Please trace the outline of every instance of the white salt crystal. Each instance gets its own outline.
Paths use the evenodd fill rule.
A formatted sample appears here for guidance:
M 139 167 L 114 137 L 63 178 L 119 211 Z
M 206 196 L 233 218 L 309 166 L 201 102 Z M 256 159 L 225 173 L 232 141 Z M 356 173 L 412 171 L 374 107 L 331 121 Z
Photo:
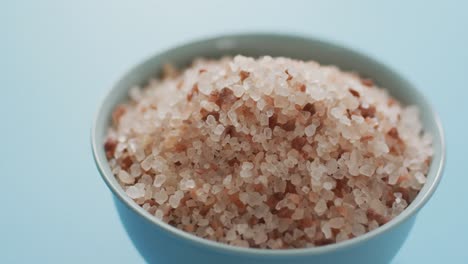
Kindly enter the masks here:
M 231 184 L 232 176 L 233 175 L 230 175 L 226 176 L 223 180 L 223 185 L 227 186 Z
M 295 210 L 291 216 L 291 219 L 296 220 L 298 220 L 303 219 L 304 215 L 304 209 L 299 208 Z
M 249 194 L 246 192 L 242 192 L 240 193 L 239 194 L 239 199 L 242 203 L 247 204 L 247 203 L 249 199 Z
M 369 231 L 373 230 L 379 227 L 379 225 L 377 221 L 373 220 L 369 223 L 368 227 Z
M 134 177 L 133 177 L 125 171 L 121 169 L 117 175 L 120 181 L 125 184 L 130 184 L 134 183 L 135 180 Z
M 190 179 L 187 179 L 183 178 L 180 182 L 179 186 L 181 190 L 187 190 L 195 188 L 196 185 L 194 180 Z
M 381 215 L 385 215 L 386 209 L 385 205 L 380 201 L 377 199 L 372 199 L 369 206 L 370 206 L 370 208 L 374 210 L 376 213 Z
M 211 189 L 211 193 L 216 195 L 217 194 L 223 190 L 224 189 L 223 187 L 218 185 L 214 185 Z
M 272 132 L 271 128 L 265 128 L 264 131 L 264 135 L 266 139 L 271 139 L 272 137 Z
M 144 184 L 145 185 L 151 185 L 153 182 L 153 180 L 151 176 L 147 174 L 145 174 L 140 178 L 139 182 Z
M 142 173 L 140 164 L 136 163 L 135 163 L 131 165 L 130 169 L 130 173 L 132 177 L 137 177 L 141 175 L 141 173 Z
M 383 169 L 385 173 L 389 174 L 393 172 L 394 170 L 395 172 L 396 167 L 393 163 L 389 163 L 385 165 Z
M 163 185 L 167 178 L 166 175 L 162 174 L 157 174 L 159 175 L 156 175 L 153 185 L 153 186 L 157 187 L 161 187 Z
M 338 229 L 342 227 L 345 223 L 345 221 L 343 217 L 337 217 L 330 219 L 328 222 L 329 226 L 332 228 Z
M 254 165 L 250 162 L 243 162 L 242 167 L 242 169 L 249 170 L 253 169 Z
M 375 141 L 374 139 L 373 147 L 373 151 L 376 156 L 380 156 L 384 154 L 389 152 L 389 150 L 388 146 L 385 142 L 379 141 Z
M 141 163 L 141 166 L 143 170 L 148 171 L 151 169 L 152 163 L 154 159 L 152 155 L 150 155 L 144 159 Z
M 330 239 L 332 235 L 331 229 L 328 223 L 326 223 L 322 225 L 321 230 L 324 235 L 326 239 Z
M 361 224 L 357 223 L 352 225 L 352 234 L 355 236 L 359 236 L 365 233 L 366 232 L 365 227 Z
M 236 239 L 237 237 L 236 233 L 234 229 L 231 229 L 227 231 L 226 234 L 225 238 L 227 241 L 231 241 Z
M 231 88 L 233 92 L 234 95 L 239 98 L 240 96 L 241 98 L 245 91 L 245 90 L 242 85 L 233 85 Z
M 324 184 L 323 182 L 323 188 L 327 190 L 329 190 L 333 189 L 333 183 L 329 182 L 325 182 Z
M 359 168 L 359 172 L 363 175 L 370 177 L 374 174 L 376 168 L 375 165 L 371 164 L 368 163 L 363 165 Z
M 292 184 L 297 186 L 301 184 L 302 180 L 302 177 L 298 174 L 293 174 L 291 177 L 291 182 Z M 304 187 L 306 187 L 305 185 Z
M 214 132 L 215 135 L 220 135 L 224 132 L 224 128 L 225 129 L 223 125 L 219 124 L 220 125 L 217 125 L 213 132 Z
M 259 233 L 255 233 L 253 239 L 254 239 L 254 243 L 258 245 L 267 241 L 268 239 L 268 238 L 265 232 L 257 232 Z
M 206 232 L 205 230 L 206 234 L 208 234 L 209 236 L 213 236 L 214 234 L 214 230 L 210 227 L 206 228 Z
M 339 107 L 335 107 L 331 109 L 330 114 L 334 117 L 338 119 L 342 117 L 343 115 L 342 109 L 338 108 Z
M 317 202 L 317 203 L 314 208 L 314 210 L 319 216 L 323 214 L 327 209 L 327 206 L 325 200 L 321 199 Z
M 135 199 L 141 198 L 145 195 L 145 191 L 144 186 L 143 184 L 137 183 L 136 185 L 128 187 L 126 191 L 127 194 L 130 198 Z
M 310 137 L 314 135 L 316 131 L 316 127 L 317 128 L 314 124 L 310 124 L 312 125 L 307 126 L 304 130 L 305 135 L 308 137 Z
M 310 238 L 314 238 L 316 234 L 316 228 L 314 225 L 313 227 L 309 227 L 304 229 L 305 234 Z
M 167 162 L 162 156 L 158 155 L 159 156 L 155 156 L 153 161 L 152 162 L 151 167 L 154 171 L 159 172 L 161 172 L 167 168 L 167 166 L 166 162 Z M 176 141 L 174 140 L 172 139 L 172 141 Z
M 248 178 L 252 176 L 252 171 L 250 170 L 242 169 L 240 172 L 240 177 L 243 178 Z
M 213 115 L 208 115 L 206 121 L 207 125 L 211 127 L 214 127 L 216 124 L 216 120 Z
M 305 194 L 309 193 L 310 189 L 308 186 L 304 186 L 301 188 L 302 192 L 307 193 Z
M 166 202 L 168 198 L 168 196 L 165 190 L 163 188 L 162 190 L 155 192 L 153 195 L 154 200 L 159 204 L 162 204 Z
M 336 237 L 336 241 L 337 243 L 340 242 L 344 241 L 350 238 L 348 236 L 345 232 L 339 232 Z
M 244 234 L 247 230 L 249 226 L 246 224 L 237 224 L 236 227 L 238 233 L 240 234 Z
M 259 99 L 257 103 L 257 107 L 259 110 L 263 110 L 263 108 L 264 108 L 266 104 L 265 100 L 261 99 L 260 100 Z
M 400 176 L 398 173 L 394 173 L 390 174 L 390 175 L 388 179 L 388 183 L 391 185 L 395 185 L 397 182 Z
M 154 213 L 155 217 L 156 217 L 162 220 L 164 216 L 164 212 L 162 210 L 158 209 L 155 211 L 155 215 Z
M 180 202 L 183 197 L 183 192 L 181 191 L 176 191 L 171 197 L 170 195 L 169 201 L 168 199 L 169 205 L 173 208 L 177 208 L 179 206 Z
M 198 219 L 197 225 L 203 227 L 208 226 L 209 224 L 209 220 L 207 219 L 200 219 L 199 221 Z
M 423 173 L 422 174 L 419 170 L 418 172 L 416 172 L 414 176 L 418 183 L 420 184 L 424 184 L 426 182 L 426 178 Z

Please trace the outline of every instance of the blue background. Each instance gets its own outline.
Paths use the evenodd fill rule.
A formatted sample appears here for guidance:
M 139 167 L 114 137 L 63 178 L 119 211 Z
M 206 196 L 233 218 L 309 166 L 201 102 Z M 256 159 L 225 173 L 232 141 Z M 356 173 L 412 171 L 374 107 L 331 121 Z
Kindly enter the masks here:
M 100 99 L 122 73 L 148 56 L 177 44 L 197 38 L 223 33 L 253 31 L 289 32 L 331 40 L 360 50 L 397 69 L 424 92 L 432 102 L 442 119 L 448 143 L 448 161 L 443 179 L 435 195 L 422 211 L 408 240 L 395 259 L 394 263 L 463 263 L 468 261 L 468 214 L 467 195 L 468 177 L 466 172 L 468 143 L 468 91 L 468 21 L 466 1 L 384 1 L 260 1 L 121 1 L 117 0 L 81 1 L 16 1 L 0 1 L 0 180 L 0 263 L 66 263 L 139 263 L 143 261 L 131 244 L 120 223 L 109 192 L 100 178 L 92 160 L 89 141 L 91 123 Z

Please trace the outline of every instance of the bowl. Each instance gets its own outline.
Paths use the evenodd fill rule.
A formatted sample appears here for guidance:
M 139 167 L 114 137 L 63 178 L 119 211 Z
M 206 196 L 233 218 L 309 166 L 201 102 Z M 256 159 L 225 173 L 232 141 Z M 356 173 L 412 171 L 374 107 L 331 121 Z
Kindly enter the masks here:
M 342 46 L 315 39 L 289 35 L 267 34 L 237 34 L 205 39 L 189 43 L 160 53 L 135 66 L 115 84 L 100 105 L 93 125 L 91 138 L 94 157 L 98 169 L 104 181 L 113 193 L 115 204 L 124 227 L 136 248 L 148 263 L 267 263 L 271 264 L 282 263 L 387 263 L 393 258 L 405 241 L 415 221 L 418 212 L 427 202 L 433 194 L 441 178 L 445 160 L 445 146 L 443 132 L 439 119 L 426 99 L 414 86 L 393 70 L 379 62 L 365 55 Z M 113 175 L 108 164 L 103 146 L 107 130 L 110 124 L 113 108 L 127 99 L 127 92 L 133 85 L 141 85 L 160 71 L 166 62 L 181 67 L 187 66 L 197 56 L 214 58 L 238 54 L 257 57 L 264 55 L 289 57 L 304 60 L 314 60 L 324 64 L 333 64 L 344 70 L 351 70 L 372 78 L 380 86 L 388 90 L 390 94 L 405 104 L 417 105 L 420 109 L 423 126 L 433 137 L 434 154 L 425 185 L 412 203 L 399 215 L 388 223 L 361 236 L 339 243 L 312 248 L 279 250 L 256 249 L 235 247 L 200 238 L 171 226 L 152 216 L 128 197 Z

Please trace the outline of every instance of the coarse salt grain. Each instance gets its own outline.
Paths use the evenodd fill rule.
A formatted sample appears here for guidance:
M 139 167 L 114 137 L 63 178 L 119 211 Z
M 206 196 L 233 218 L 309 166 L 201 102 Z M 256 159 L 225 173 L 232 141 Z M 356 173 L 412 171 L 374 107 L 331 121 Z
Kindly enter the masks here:
M 153 185 L 153 186 L 157 187 L 161 187 L 164 183 L 165 182 L 167 177 L 165 175 L 161 174 L 157 175 L 156 175 Z
M 420 184 L 424 184 L 426 181 L 426 177 L 422 173 L 418 171 L 419 172 L 416 172 L 414 176 L 418 183 Z
M 134 183 L 135 179 L 134 177 L 133 177 L 127 172 L 123 170 L 120 170 L 117 175 L 120 181 L 125 184 L 130 184 Z
M 136 185 L 128 187 L 126 191 L 127 195 L 131 198 L 133 199 L 137 199 L 143 197 L 145 194 L 144 185 L 140 183 L 137 183 Z

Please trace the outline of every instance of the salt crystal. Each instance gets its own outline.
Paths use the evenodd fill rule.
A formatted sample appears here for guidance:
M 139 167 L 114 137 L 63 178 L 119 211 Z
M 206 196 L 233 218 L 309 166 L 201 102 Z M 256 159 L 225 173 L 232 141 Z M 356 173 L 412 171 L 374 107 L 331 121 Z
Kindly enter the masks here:
M 159 191 L 158 191 L 153 194 L 153 197 L 156 203 L 157 202 L 158 204 L 162 204 L 166 202 L 168 198 L 168 196 L 165 190 L 164 189 Z
M 248 178 L 252 176 L 252 171 L 250 170 L 242 169 L 240 172 L 240 177 L 243 178 Z
M 359 236 L 365 233 L 366 231 L 364 226 L 360 224 L 357 223 L 352 225 L 352 234 L 355 236 Z
M 419 171 L 417 172 L 416 172 L 414 176 L 418 183 L 420 184 L 424 184 L 426 181 L 426 177 Z
M 236 239 L 237 237 L 236 233 L 234 229 L 231 229 L 226 232 L 226 237 L 224 238 L 228 241 L 231 241 Z
M 231 184 L 232 176 L 233 175 L 230 175 L 226 176 L 223 180 L 223 185 L 224 185 L 226 186 Z
M 271 128 L 265 128 L 264 131 L 264 135 L 266 139 L 271 139 L 272 137 L 272 132 Z
M 395 185 L 397 182 L 400 176 L 397 172 L 395 173 L 390 174 L 389 178 L 388 179 L 388 183 L 391 185 Z
M 141 175 L 141 173 L 142 173 L 140 164 L 136 163 L 134 163 L 130 168 L 130 173 L 132 177 L 137 177 Z
M 210 235 L 208 236 L 212 236 L 216 233 L 215 232 L 211 227 L 207 227 L 209 228 L 206 228 L 205 233 L 206 231 L 206 234 Z
M 162 210 L 158 209 L 157 209 L 154 215 L 155 215 L 155 217 L 160 219 L 162 220 L 164 216 L 164 212 Z
M 324 184 L 323 182 L 323 188 L 327 190 L 329 190 L 333 189 L 333 183 L 329 182 L 325 182 Z
M 314 225 L 313 227 L 309 227 L 304 229 L 305 234 L 310 238 L 314 238 L 316 234 L 316 228 Z
M 146 174 L 143 174 L 138 182 L 141 183 L 143 183 L 145 185 L 152 185 L 153 181 L 153 179 L 150 175 Z
M 337 218 L 333 218 L 328 221 L 329 226 L 332 228 L 338 229 L 342 227 L 345 223 L 344 218 L 342 217 L 335 217 Z
M 258 245 L 267 241 L 268 239 L 268 235 L 267 237 L 266 233 L 262 232 L 258 232 L 257 234 L 256 232 L 253 238 L 254 239 L 254 243 Z
M 342 111 L 343 110 L 337 107 L 333 108 L 332 108 L 330 112 L 332 116 L 339 119 L 343 115 Z
M 207 219 L 200 219 L 199 221 L 198 219 L 197 225 L 200 226 L 204 227 L 209 225 L 209 220 Z
M 379 227 L 379 225 L 377 221 L 373 220 L 369 223 L 368 227 L 369 231 L 371 231 Z
M 247 204 L 247 203 L 249 199 L 249 194 L 246 192 L 242 192 L 240 193 L 239 194 L 239 199 L 242 203 Z
M 195 188 L 196 184 L 194 180 L 190 179 L 186 179 L 184 178 L 180 181 L 179 186 L 181 190 L 187 190 Z
M 150 155 L 144 159 L 141 163 L 141 166 L 144 171 L 149 171 L 151 168 L 153 160 L 154 159 L 152 155 Z
M 332 234 L 331 228 L 330 227 L 328 223 L 326 223 L 322 225 L 321 230 L 325 237 L 327 239 L 331 238 Z
M 299 220 L 303 218 L 304 216 L 304 209 L 299 208 L 295 210 L 291 216 L 291 219 L 295 220 Z
M 242 85 L 233 85 L 232 88 L 233 94 L 237 97 L 239 98 L 240 96 L 241 98 L 245 91 L 245 90 Z
M 176 191 L 171 197 L 170 195 L 169 201 L 168 199 L 169 205 L 173 208 L 177 208 L 179 205 L 180 201 L 183 197 L 183 192 L 181 191 Z
M 376 168 L 375 165 L 367 163 L 367 164 L 362 165 L 359 169 L 359 172 L 364 175 L 370 177 L 372 176 L 375 171 Z
M 310 189 L 309 187 L 305 186 L 304 186 L 301 188 L 302 192 L 307 193 L 305 194 L 309 193 Z
M 340 242 L 344 241 L 350 238 L 348 236 L 345 232 L 341 232 L 339 233 L 338 233 L 336 237 L 336 241 L 337 243 Z
M 319 216 L 323 214 L 327 209 L 327 207 L 326 202 L 322 199 L 320 199 L 317 203 L 314 208 L 314 210 Z
M 263 108 L 264 108 L 266 104 L 265 100 L 261 99 L 260 100 L 259 99 L 257 103 L 257 107 L 259 110 L 263 110 Z
M 302 177 L 298 174 L 293 174 L 291 177 L 291 182 L 292 184 L 297 186 L 301 184 L 302 180 Z M 305 185 L 304 187 L 306 187 Z
M 238 233 L 240 234 L 244 234 L 247 230 L 249 226 L 246 224 L 237 224 L 236 227 Z
M 317 128 L 314 124 L 310 124 L 312 125 L 307 126 L 304 130 L 305 135 L 308 137 L 310 137 L 314 135 L 316 131 L 316 127 Z
M 136 185 L 128 187 L 126 191 L 127 195 L 131 198 L 133 199 L 137 199 L 143 197 L 145 194 L 144 185 L 142 184 L 136 184 Z
M 211 114 L 207 116 L 206 122 L 208 126 L 213 127 L 216 125 L 216 121 L 213 115 L 211 115 Z
M 381 215 L 385 215 L 386 209 L 385 205 L 380 201 L 377 199 L 373 199 L 372 201 L 371 199 L 370 205 L 369 205 L 371 209 L 373 209 L 376 213 Z
M 221 125 L 217 125 L 213 132 L 214 132 L 215 135 L 220 135 L 224 132 L 224 128 L 225 129 L 223 125 L 219 124 Z
M 242 165 L 242 169 L 246 170 L 250 170 L 253 169 L 254 165 L 250 162 L 244 162 Z
M 153 185 L 153 186 L 157 187 L 161 187 L 163 185 L 167 178 L 166 176 L 162 174 L 157 174 L 159 175 L 156 175 Z
M 211 193 L 215 195 L 222 191 L 224 189 L 223 187 L 218 185 L 214 185 L 211 189 Z
M 130 174 L 123 170 L 120 170 L 118 174 L 117 175 L 120 181 L 125 184 L 130 184 L 134 183 L 135 179 Z

